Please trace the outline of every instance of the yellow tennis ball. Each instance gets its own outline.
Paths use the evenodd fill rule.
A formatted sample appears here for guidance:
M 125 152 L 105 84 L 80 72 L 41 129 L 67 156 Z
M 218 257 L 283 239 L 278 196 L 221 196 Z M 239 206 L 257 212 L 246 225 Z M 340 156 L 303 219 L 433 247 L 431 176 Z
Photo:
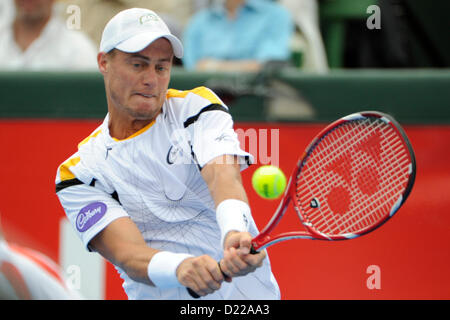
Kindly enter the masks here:
M 271 165 L 266 165 L 258 168 L 254 173 L 252 177 L 252 184 L 257 194 L 264 198 L 269 199 L 275 199 L 279 197 L 284 191 L 286 187 L 286 178 L 284 174 L 278 167 Z

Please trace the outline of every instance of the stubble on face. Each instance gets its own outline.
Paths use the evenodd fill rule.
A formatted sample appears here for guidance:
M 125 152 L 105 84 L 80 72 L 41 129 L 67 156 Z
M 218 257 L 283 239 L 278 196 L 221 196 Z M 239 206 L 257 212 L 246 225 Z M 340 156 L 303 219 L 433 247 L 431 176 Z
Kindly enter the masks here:
M 163 38 L 155 41 L 142 51 L 135 53 L 127 53 L 116 50 L 108 57 L 109 61 L 108 72 L 104 73 L 108 104 L 108 108 L 113 124 L 114 128 L 126 128 L 126 132 L 136 131 L 155 119 L 160 112 L 165 99 L 170 79 L 170 74 L 173 57 L 173 51 L 169 41 Z

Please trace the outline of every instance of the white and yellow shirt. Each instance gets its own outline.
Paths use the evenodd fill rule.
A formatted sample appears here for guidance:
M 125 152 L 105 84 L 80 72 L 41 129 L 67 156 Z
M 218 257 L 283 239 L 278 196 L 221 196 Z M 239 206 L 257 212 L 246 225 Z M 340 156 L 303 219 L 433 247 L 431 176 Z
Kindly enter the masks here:
M 70 222 L 87 248 L 91 239 L 116 218 L 130 217 L 138 227 L 148 245 L 157 249 L 180 253 L 189 253 L 196 256 L 207 254 L 217 260 L 222 257 L 223 251 L 220 242 L 220 231 L 216 221 L 214 203 L 207 186 L 200 173 L 202 167 L 215 157 L 226 154 L 237 155 L 241 161 L 241 169 L 245 169 L 253 160 L 253 156 L 241 149 L 228 109 L 212 91 L 203 86 L 189 91 L 168 90 L 167 97 L 161 112 L 154 121 L 125 140 L 114 139 L 109 135 L 107 115 L 102 125 L 78 145 L 78 151 L 62 164 L 57 170 L 56 183 L 57 194 Z M 219 291 L 205 297 L 211 299 L 279 299 L 279 289 L 270 269 L 270 263 L 267 258 L 263 267 L 245 277 L 236 278 L 230 283 L 224 283 Z M 123 287 L 130 299 L 190 299 L 185 288 L 161 289 L 133 281 L 121 270 L 117 268 L 124 281 Z M 259 232 L 252 218 L 249 230 L 254 236 Z

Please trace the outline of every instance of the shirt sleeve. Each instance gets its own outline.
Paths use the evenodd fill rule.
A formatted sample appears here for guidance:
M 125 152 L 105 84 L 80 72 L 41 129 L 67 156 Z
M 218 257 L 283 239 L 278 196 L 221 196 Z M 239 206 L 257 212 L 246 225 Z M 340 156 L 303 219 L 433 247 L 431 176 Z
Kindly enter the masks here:
M 98 188 L 81 183 L 67 187 L 57 192 L 57 195 L 66 214 L 77 235 L 79 236 L 87 250 L 91 251 L 89 247 L 90 240 L 105 228 L 108 224 L 117 219 L 123 217 L 130 217 L 127 213 L 116 199 L 112 196 Z
M 236 133 L 233 128 L 233 121 L 228 108 L 221 104 L 211 104 L 202 108 L 196 115 L 192 116 L 185 122 L 185 126 L 188 130 L 191 138 L 192 150 L 192 154 L 200 168 L 216 157 L 224 155 L 234 155 L 238 156 L 239 162 L 242 171 L 255 161 L 251 154 L 241 149 L 240 142 Z

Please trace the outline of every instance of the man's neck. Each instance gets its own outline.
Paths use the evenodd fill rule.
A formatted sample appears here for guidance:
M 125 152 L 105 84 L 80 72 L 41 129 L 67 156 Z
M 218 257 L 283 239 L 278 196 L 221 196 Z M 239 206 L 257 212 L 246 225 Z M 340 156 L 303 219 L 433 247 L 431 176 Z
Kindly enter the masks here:
M 228 17 L 230 20 L 234 20 L 236 17 L 240 7 L 246 2 L 243 0 L 227 0 L 225 4 L 225 9 L 226 7 Z
M 131 119 L 127 119 L 124 117 L 119 117 L 110 112 L 109 117 L 109 121 L 108 125 L 109 131 L 109 135 L 113 138 L 119 140 L 123 140 L 128 138 L 142 129 L 154 121 L 156 119 L 147 119 L 143 120 Z
M 50 16 L 44 17 L 37 19 L 30 19 L 17 17 L 13 25 L 14 37 L 15 41 L 20 48 L 24 51 L 30 46 L 32 42 L 38 38 L 48 22 L 50 18 Z

